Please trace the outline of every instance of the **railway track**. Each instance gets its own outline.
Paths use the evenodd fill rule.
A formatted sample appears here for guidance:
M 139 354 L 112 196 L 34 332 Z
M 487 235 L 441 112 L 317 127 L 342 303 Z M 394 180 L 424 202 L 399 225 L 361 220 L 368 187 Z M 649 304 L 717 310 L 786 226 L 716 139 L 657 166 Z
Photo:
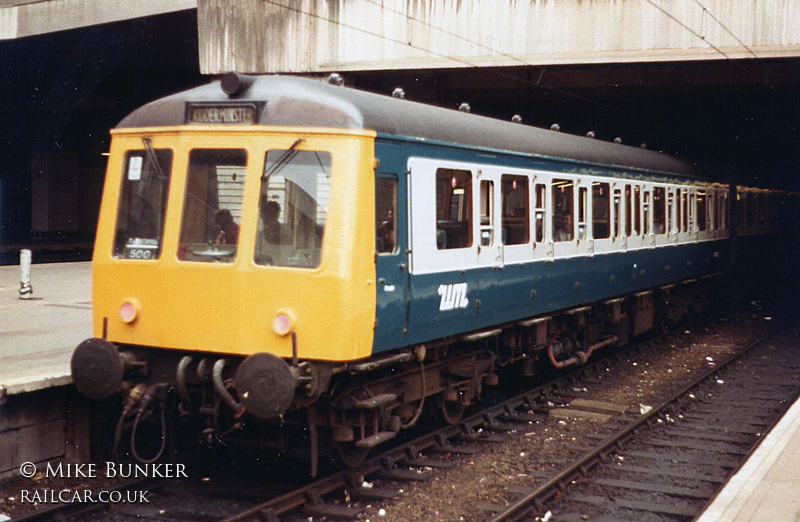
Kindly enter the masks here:
M 178 520 L 273 521 L 293 519 L 298 516 L 353 520 L 369 505 L 379 505 L 400 494 L 407 482 L 424 483 L 440 470 L 453 467 L 460 456 L 482 451 L 481 446 L 502 442 L 504 433 L 530 429 L 531 425 L 561 411 L 595 410 L 607 407 L 575 396 L 592 396 L 592 384 L 618 371 L 631 354 L 629 350 L 582 368 L 566 376 L 490 407 L 455 424 L 423 435 L 387 451 L 356 468 L 336 473 L 278 495 L 265 484 L 254 487 L 229 483 L 226 488 L 172 481 L 148 484 L 152 492 L 146 505 L 103 505 L 76 511 L 74 505 L 54 506 L 44 515 L 33 514 L 21 520 L 135 520 L 145 517 L 150 520 Z M 716 409 L 708 405 L 714 395 L 726 387 L 711 383 L 706 391 L 684 391 L 686 405 L 707 405 L 690 414 L 677 412 L 673 403 L 667 401 L 647 414 L 632 410 L 601 413 L 588 411 L 587 415 L 608 415 L 611 419 L 598 434 L 587 437 L 599 447 L 580 449 L 581 461 L 560 466 L 557 472 L 538 477 L 540 488 L 514 487 L 516 497 L 501 505 L 488 505 L 478 519 L 518 520 L 538 514 L 559 512 L 563 520 L 581 519 L 610 510 L 598 500 L 599 492 L 650 482 L 669 476 L 669 447 L 701 412 Z M 764 426 L 757 423 L 735 434 L 722 433 L 706 420 L 708 437 L 703 440 L 684 433 L 696 446 L 710 446 L 709 440 L 717 437 L 715 444 L 739 444 L 727 438 L 753 439 L 766 431 L 768 420 L 763 419 Z M 633 449 L 641 431 L 647 426 L 665 426 L 672 430 L 661 435 L 663 444 L 655 449 Z M 704 486 L 695 488 L 708 496 L 725 480 L 718 470 L 698 472 L 684 488 L 691 489 L 698 482 Z M 654 340 L 631 349 L 637 351 L 658 350 L 663 340 Z M 658 495 L 680 492 L 666 482 Z M 572 494 L 571 482 L 588 487 L 584 492 Z M 584 477 L 598 475 L 604 481 L 593 485 Z M 626 478 L 610 474 L 627 470 L 634 474 Z M 733 456 L 724 471 L 729 471 L 736 467 Z M 718 375 L 722 368 L 720 364 L 706 378 Z M 678 451 L 691 452 L 688 441 Z M 628 510 L 622 503 L 618 502 L 611 507 Z M 643 455 L 648 452 L 655 461 L 646 461 Z M 634 519 L 647 519 L 624 511 Z M 739 460 L 747 450 L 737 450 Z M 650 510 L 650 516 L 662 516 Z M 688 479 L 684 472 L 678 479 Z
M 333 474 L 277 496 L 273 492 L 261 494 L 262 501 L 257 501 L 259 490 L 266 490 L 270 486 L 232 485 L 221 489 L 212 484 L 188 484 L 185 480 L 138 481 L 118 486 L 119 491 L 148 489 L 148 503 L 102 503 L 90 505 L 59 504 L 31 513 L 19 519 L 30 522 L 44 520 L 139 520 L 143 517 L 149 520 L 202 520 L 249 521 L 278 520 L 286 514 L 323 517 L 331 519 L 352 519 L 364 510 L 364 505 L 392 498 L 402 491 L 403 483 L 426 481 L 439 469 L 447 469 L 455 464 L 451 457 L 479 452 L 482 445 L 502 442 L 504 434 L 546 417 L 546 410 L 556 404 L 565 404 L 564 398 L 580 379 L 606 373 L 625 357 L 625 353 L 618 353 L 500 403 L 489 407 L 452 425 L 441 428 L 394 447 L 356 467 Z
M 524 520 L 540 517 L 553 521 L 609 520 L 691 520 L 698 515 L 739 467 L 761 439 L 799 396 L 797 369 L 800 364 L 800 350 L 795 343 L 771 342 L 774 333 L 755 341 L 713 368 L 636 421 L 602 440 L 599 445 L 534 489 L 523 491 L 518 499 L 487 518 L 493 522 Z

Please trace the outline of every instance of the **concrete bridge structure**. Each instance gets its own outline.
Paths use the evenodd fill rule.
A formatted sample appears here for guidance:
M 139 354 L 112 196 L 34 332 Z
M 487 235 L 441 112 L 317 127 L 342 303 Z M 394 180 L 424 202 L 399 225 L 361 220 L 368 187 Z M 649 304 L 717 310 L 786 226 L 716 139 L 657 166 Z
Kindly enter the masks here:
M 299 0 L 198 0 L 198 23 L 200 34 L 200 65 L 205 74 L 218 74 L 233 70 L 261 73 L 300 73 L 558 65 L 569 65 L 782 58 L 800 56 L 800 4 L 794 0 Z

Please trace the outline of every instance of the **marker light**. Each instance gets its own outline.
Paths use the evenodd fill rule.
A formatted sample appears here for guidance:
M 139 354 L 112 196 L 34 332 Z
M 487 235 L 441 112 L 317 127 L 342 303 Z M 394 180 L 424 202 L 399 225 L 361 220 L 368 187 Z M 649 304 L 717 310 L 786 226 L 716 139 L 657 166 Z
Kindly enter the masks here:
M 287 309 L 279 311 L 274 318 L 272 324 L 274 332 L 281 336 L 285 336 L 294 330 L 296 323 L 296 316 L 294 312 Z
M 134 322 L 137 318 L 139 313 L 139 307 L 138 302 L 134 299 L 127 299 L 119 306 L 119 316 L 122 321 L 129 324 Z

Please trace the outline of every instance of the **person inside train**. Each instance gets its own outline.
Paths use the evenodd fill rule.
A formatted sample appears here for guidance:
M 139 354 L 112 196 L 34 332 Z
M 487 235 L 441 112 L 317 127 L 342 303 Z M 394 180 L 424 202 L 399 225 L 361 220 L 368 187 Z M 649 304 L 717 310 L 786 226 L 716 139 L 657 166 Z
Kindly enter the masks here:
M 389 209 L 387 213 L 387 218 L 379 226 L 377 231 L 378 239 L 378 253 L 389 253 L 394 251 L 395 241 L 395 237 L 393 213 L 392 209 Z
M 235 222 L 230 211 L 226 209 L 219 209 L 214 215 L 214 222 L 220 230 L 215 241 L 216 244 L 225 244 L 234 245 L 238 242 L 239 226 Z
M 291 238 L 291 232 L 287 225 L 280 223 L 279 218 L 281 210 L 279 202 L 268 200 L 266 195 L 262 195 L 261 204 L 261 215 L 263 223 L 262 236 L 263 240 L 272 245 L 285 244 L 289 242 Z
M 572 217 L 570 213 L 564 213 L 560 224 L 556 222 L 556 229 L 554 235 L 554 241 L 558 242 L 567 241 L 571 241 L 573 238 L 573 234 Z

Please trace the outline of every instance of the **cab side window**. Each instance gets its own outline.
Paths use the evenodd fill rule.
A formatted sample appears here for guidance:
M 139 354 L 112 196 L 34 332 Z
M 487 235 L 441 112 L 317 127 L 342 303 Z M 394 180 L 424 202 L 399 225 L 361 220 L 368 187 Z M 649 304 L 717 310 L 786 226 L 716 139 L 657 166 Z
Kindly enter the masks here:
M 376 251 L 380 254 L 389 254 L 397 252 L 396 232 L 397 228 L 397 178 L 393 177 L 378 177 L 376 180 Z

